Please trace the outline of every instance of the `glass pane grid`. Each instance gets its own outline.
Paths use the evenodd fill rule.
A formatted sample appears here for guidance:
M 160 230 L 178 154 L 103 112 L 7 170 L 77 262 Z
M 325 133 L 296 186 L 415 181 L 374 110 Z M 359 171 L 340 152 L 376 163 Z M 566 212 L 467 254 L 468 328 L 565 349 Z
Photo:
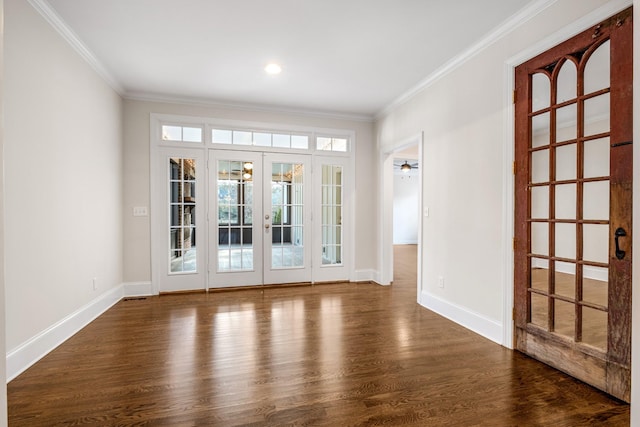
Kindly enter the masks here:
M 600 65 L 582 67 L 577 64 L 583 60 L 577 57 L 568 57 L 531 76 L 532 108 L 530 112 L 529 185 L 529 264 L 528 321 L 546 330 L 592 346 L 606 349 L 608 281 L 608 265 L 609 231 L 609 100 L 608 79 L 602 79 Z M 608 65 L 608 42 L 602 45 L 590 58 L 603 57 L 603 63 Z M 592 74 L 584 77 L 584 86 L 578 83 L 582 81 L 581 69 L 585 69 Z M 586 93 L 577 92 L 584 87 Z
M 341 202 L 342 186 L 342 167 L 334 165 L 323 165 L 322 170 L 321 213 L 322 257 L 322 265 L 340 265 L 342 262 L 342 206 Z
M 217 164 L 218 172 L 217 186 L 218 216 L 218 226 L 217 231 L 218 241 L 217 272 L 250 271 L 254 269 L 254 258 L 252 238 L 253 234 L 253 163 L 239 160 L 219 160 Z M 218 134 L 230 138 L 236 137 L 247 141 L 248 134 L 240 132 L 222 132 Z
M 169 125 L 161 125 L 161 137 L 163 141 L 182 142 L 194 142 L 199 143 L 203 142 L 203 128 L 200 126 L 191 126 Z
M 212 143 L 263 147 L 268 147 L 292 149 L 303 149 L 305 150 L 309 148 L 309 136 L 305 135 L 279 132 L 275 133 L 260 131 L 243 130 L 221 129 L 212 129 L 211 138 Z
M 169 216 L 170 220 L 169 229 L 169 273 L 191 273 L 196 272 L 196 215 L 195 180 L 196 168 L 195 159 L 175 158 L 169 158 L 169 180 L 168 184 L 169 196 Z

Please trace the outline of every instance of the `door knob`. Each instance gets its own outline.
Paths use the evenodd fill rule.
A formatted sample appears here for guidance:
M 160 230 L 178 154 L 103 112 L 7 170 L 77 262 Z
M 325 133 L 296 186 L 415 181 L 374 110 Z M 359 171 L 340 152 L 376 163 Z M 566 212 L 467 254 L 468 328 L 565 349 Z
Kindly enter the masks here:
M 269 229 L 270 228 L 270 224 L 265 224 L 265 229 Z

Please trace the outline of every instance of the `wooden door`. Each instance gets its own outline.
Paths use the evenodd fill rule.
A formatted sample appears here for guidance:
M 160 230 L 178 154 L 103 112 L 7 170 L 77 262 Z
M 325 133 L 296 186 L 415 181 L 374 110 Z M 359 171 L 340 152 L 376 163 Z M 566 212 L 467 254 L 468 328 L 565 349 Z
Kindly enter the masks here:
M 630 398 L 631 330 L 632 116 L 632 8 L 615 16 L 530 60 L 516 68 L 515 119 L 516 138 L 515 277 L 515 306 L 514 310 L 516 349 L 565 372 L 627 402 Z

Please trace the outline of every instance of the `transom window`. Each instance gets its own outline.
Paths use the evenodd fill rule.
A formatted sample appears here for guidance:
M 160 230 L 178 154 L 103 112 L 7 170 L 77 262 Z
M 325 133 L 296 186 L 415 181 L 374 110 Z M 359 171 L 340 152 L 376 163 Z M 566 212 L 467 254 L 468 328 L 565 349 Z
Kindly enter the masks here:
M 316 149 L 322 151 L 329 151 L 346 152 L 348 146 L 346 138 L 319 137 L 317 137 L 316 144 Z
M 276 133 L 241 130 L 219 129 L 212 129 L 212 143 L 219 144 L 225 144 L 280 148 L 305 149 L 309 149 L 309 136 L 286 133 Z
M 169 125 L 162 125 L 162 140 L 166 141 L 185 142 L 194 142 L 201 143 L 203 140 L 203 129 L 200 127 L 189 126 Z

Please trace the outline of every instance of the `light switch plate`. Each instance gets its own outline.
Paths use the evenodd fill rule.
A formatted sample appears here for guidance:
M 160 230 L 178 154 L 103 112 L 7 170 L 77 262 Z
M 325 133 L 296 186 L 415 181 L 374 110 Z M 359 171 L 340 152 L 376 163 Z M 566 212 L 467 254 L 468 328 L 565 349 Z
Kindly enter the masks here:
M 133 207 L 133 216 L 139 217 L 142 216 L 148 216 L 148 211 L 146 206 L 144 207 Z

